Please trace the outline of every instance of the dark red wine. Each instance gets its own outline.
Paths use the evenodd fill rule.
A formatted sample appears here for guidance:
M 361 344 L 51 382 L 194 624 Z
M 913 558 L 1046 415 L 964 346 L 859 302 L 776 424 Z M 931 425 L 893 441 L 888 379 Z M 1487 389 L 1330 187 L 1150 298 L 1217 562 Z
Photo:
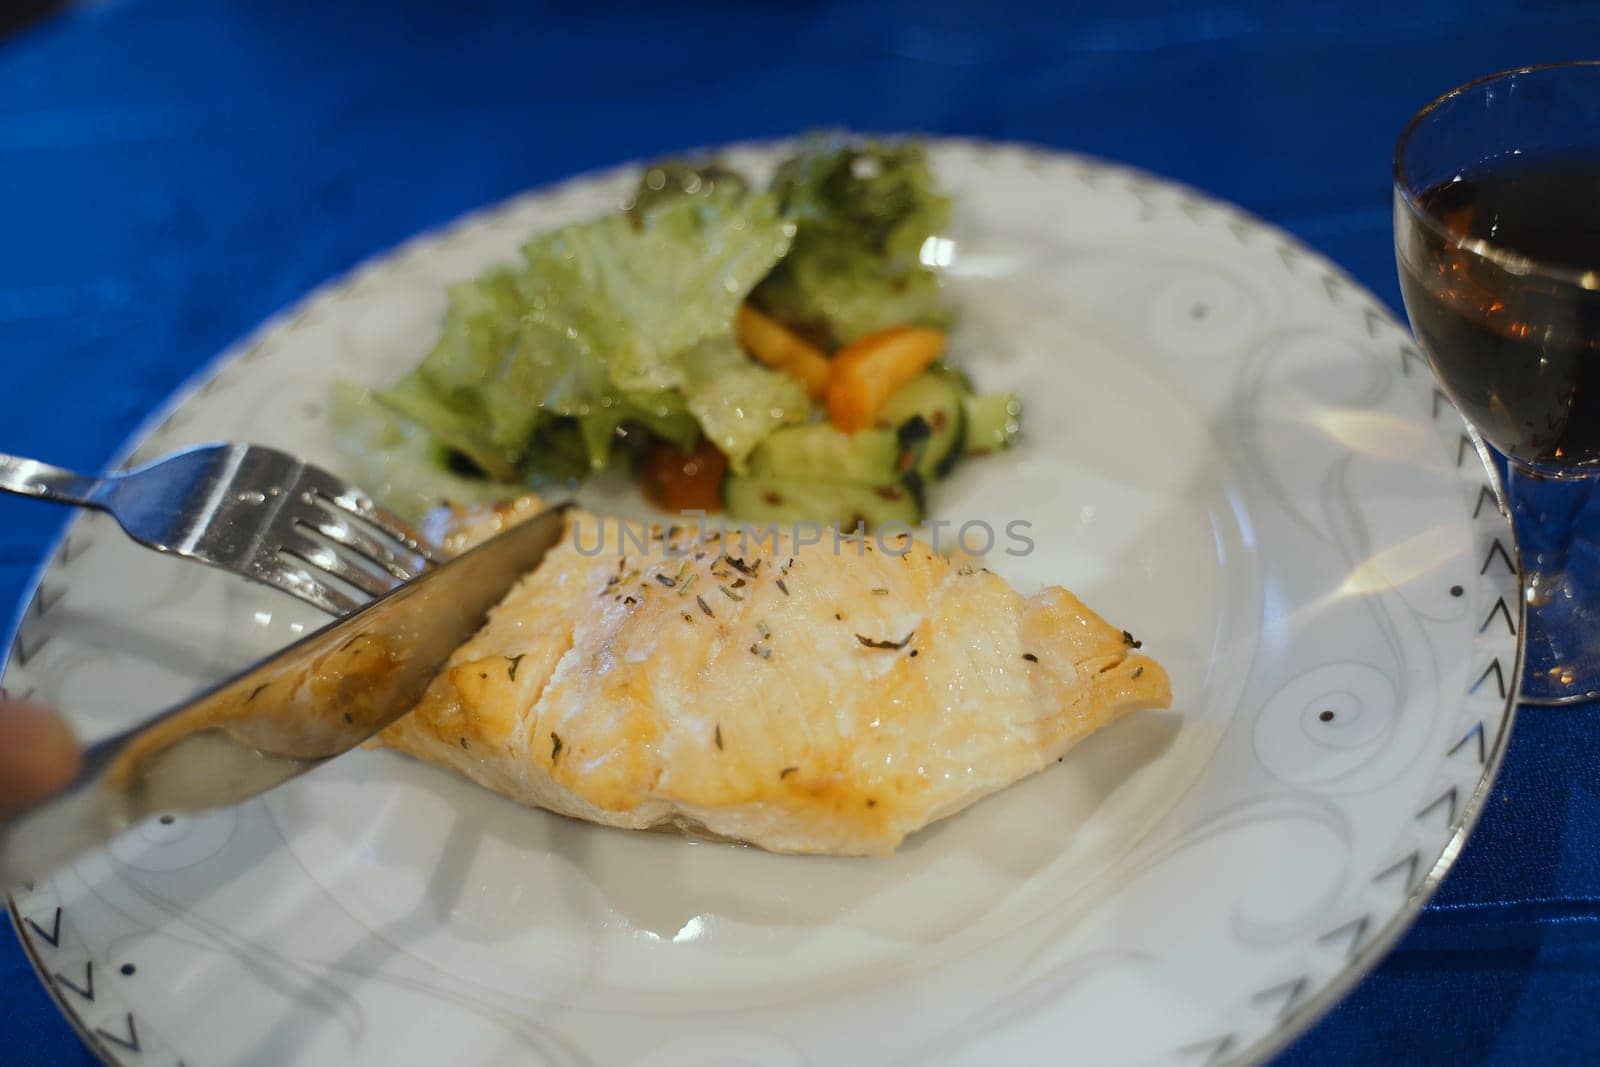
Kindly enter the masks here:
M 1507 455 L 1536 465 L 1565 467 L 1600 464 L 1600 157 L 1515 157 L 1485 164 L 1429 189 L 1420 200 L 1430 216 L 1442 221 L 1450 236 L 1436 233 L 1403 210 L 1397 213 L 1400 278 L 1409 319 L 1445 390 L 1484 436 Z M 1590 288 L 1569 276 L 1594 271 Z M 1469 240 L 1478 239 L 1491 251 L 1483 255 Z M 1522 257 L 1521 265 L 1495 256 Z

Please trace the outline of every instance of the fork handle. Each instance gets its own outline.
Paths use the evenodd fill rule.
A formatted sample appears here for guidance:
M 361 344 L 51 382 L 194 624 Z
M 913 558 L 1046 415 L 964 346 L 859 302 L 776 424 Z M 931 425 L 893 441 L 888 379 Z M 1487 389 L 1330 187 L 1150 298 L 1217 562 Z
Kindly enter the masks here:
M 0 491 L 62 503 L 83 506 L 99 506 L 98 494 L 102 486 L 102 479 L 84 476 L 68 470 L 26 458 L 0 453 Z

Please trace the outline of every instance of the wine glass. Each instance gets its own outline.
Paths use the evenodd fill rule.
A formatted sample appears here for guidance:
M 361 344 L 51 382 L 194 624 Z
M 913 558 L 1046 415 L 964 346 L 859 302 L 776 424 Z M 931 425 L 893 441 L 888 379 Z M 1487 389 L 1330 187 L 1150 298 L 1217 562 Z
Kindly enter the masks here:
M 1443 95 L 1416 114 L 1399 139 L 1394 160 L 1396 254 L 1405 306 L 1415 335 L 1445 391 L 1482 437 L 1503 455 L 1520 550 L 1527 623 L 1521 699 L 1533 703 L 1565 703 L 1600 696 L 1600 546 L 1582 531 L 1600 532 L 1600 513 L 1580 522 L 1600 479 L 1600 61 L 1522 68 L 1480 78 Z

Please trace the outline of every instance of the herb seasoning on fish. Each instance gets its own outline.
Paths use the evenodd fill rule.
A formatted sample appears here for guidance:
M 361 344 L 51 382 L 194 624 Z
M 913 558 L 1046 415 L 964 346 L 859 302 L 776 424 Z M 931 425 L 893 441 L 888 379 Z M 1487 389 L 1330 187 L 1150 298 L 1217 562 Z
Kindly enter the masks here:
M 865 635 L 859 634 L 855 635 L 859 643 L 868 648 L 890 650 L 898 650 L 904 648 L 911 640 L 915 633 L 914 629 L 898 642 L 871 638 Z

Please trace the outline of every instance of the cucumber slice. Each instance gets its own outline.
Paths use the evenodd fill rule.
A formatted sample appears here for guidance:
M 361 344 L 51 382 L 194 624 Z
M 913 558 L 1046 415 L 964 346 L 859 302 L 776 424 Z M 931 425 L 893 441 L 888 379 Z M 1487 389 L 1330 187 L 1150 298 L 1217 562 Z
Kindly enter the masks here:
M 977 454 L 1007 449 L 1013 443 L 1018 433 L 1021 403 L 1014 393 L 996 393 L 964 397 L 962 403 L 964 414 L 964 433 L 963 452 Z
M 901 426 L 918 416 L 926 423 L 930 433 L 914 468 L 928 482 L 944 476 L 955 462 L 963 436 L 963 393 L 952 372 L 936 367 L 922 373 L 893 393 L 882 410 L 880 421 L 889 426 Z
M 945 376 L 958 390 L 963 396 L 974 394 L 976 390 L 970 377 L 963 371 L 947 362 L 939 361 L 930 366 L 929 371 Z
M 859 520 L 870 530 L 888 522 L 899 522 L 915 527 L 922 521 L 921 496 L 910 486 L 902 484 L 871 486 L 840 482 L 827 482 L 772 478 L 749 475 L 729 475 L 723 486 L 724 504 L 731 518 L 752 522 L 811 522 L 835 526 L 846 531 L 853 530 Z
M 894 430 L 867 429 L 854 434 L 844 433 L 825 423 L 777 429 L 763 440 L 752 455 L 749 473 L 757 477 L 800 481 L 856 483 L 866 485 L 888 485 L 896 483 L 910 466 L 915 457 Z

